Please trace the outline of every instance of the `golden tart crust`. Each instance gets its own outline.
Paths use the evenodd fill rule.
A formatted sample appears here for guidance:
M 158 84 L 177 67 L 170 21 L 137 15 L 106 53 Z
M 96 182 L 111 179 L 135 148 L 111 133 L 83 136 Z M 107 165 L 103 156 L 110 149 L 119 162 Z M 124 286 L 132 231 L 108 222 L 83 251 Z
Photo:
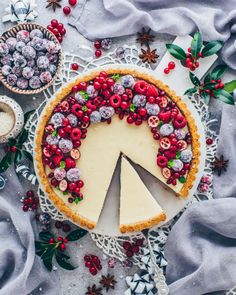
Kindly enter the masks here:
M 68 207 L 64 201 L 53 191 L 44 168 L 44 165 L 42 159 L 42 141 L 45 127 L 52 114 L 53 111 L 58 104 L 71 93 L 71 88 L 81 82 L 87 82 L 91 80 L 100 73 L 100 70 L 96 70 L 86 75 L 78 76 L 76 79 L 62 87 L 57 91 L 53 99 L 45 107 L 42 113 L 39 124 L 38 124 L 35 136 L 35 145 L 34 149 L 35 155 L 35 166 L 38 176 L 40 185 L 52 203 L 57 207 L 59 211 L 69 219 L 83 227 L 87 227 L 89 230 L 95 228 L 96 223 L 76 213 Z M 189 191 L 193 186 L 197 175 L 200 162 L 200 146 L 198 130 L 194 119 L 186 104 L 182 101 L 181 97 L 177 96 L 175 92 L 159 80 L 150 75 L 134 69 L 127 68 L 113 68 L 106 70 L 107 74 L 117 74 L 124 75 L 129 74 L 139 79 L 143 79 L 156 86 L 160 89 L 165 91 L 167 96 L 175 103 L 186 118 L 189 130 L 192 140 L 191 146 L 193 155 L 193 158 L 189 172 L 186 177 L 186 181 L 183 185 L 178 195 L 183 198 L 187 197 Z M 142 221 L 138 223 L 130 225 L 120 225 L 120 230 L 122 233 L 130 231 L 139 231 L 147 227 L 151 227 L 161 221 L 165 220 L 165 214 L 158 215 L 150 220 Z

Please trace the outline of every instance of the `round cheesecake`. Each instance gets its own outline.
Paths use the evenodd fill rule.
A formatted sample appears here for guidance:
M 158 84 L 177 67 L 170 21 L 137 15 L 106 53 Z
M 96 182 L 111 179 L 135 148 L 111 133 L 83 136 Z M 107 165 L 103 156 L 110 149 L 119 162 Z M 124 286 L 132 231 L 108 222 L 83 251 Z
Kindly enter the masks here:
M 200 161 L 200 146 L 198 130 L 194 120 L 186 104 L 169 87 L 153 77 L 140 71 L 128 68 L 111 68 L 105 71 L 95 70 L 87 74 L 79 76 L 73 81 L 64 86 L 57 92 L 44 109 L 37 127 L 35 139 L 35 165 L 41 187 L 58 210 L 73 222 L 89 229 L 95 228 L 101 214 L 109 186 L 118 161 L 121 157 L 120 190 L 120 229 L 122 233 L 142 230 L 153 226 L 166 219 L 166 214 L 148 190 L 133 167 L 132 163 L 138 164 L 155 177 L 167 188 L 179 197 L 186 198 L 194 183 Z

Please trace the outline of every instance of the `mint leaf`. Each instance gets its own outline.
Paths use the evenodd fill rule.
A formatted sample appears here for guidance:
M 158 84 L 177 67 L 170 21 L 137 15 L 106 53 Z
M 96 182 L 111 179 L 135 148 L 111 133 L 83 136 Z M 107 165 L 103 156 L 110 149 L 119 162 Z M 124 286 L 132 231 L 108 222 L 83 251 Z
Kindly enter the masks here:
M 121 76 L 118 74 L 114 74 L 111 76 L 112 78 L 115 82 L 120 79 Z
M 197 58 L 199 53 L 200 53 L 202 46 L 202 36 L 200 32 L 198 32 L 194 34 L 191 44 L 191 52 L 194 58 Z
M 56 137 L 57 135 L 57 131 L 55 129 L 52 133 L 52 136 Z
M 182 48 L 174 44 L 166 44 L 166 47 L 168 51 L 169 51 L 171 55 L 175 57 L 177 59 L 181 61 L 185 61 L 186 59 L 186 54 Z
M 79 95 L 80 93 L 84 99 L 87 100 L 88 100 L 89 96 L 87 92 L 85 91 L 79 91 Z
M 88 110 L 87 106 L 83 106 L 82 109 L 83 112 L 86 112 Z
M 67 166 L 66 165 L 65 161 L 61 161 L 60 164 L 60 168 L 63 169 Z
M 131 104 L 130 107 L 130 111 L 135 112 L 136 108 L 134 104 Z
M 214 41 L 207 43 L 205 47 L 203 48 L 202 53 L 204 57 L 210 56 L 216 53 L 222 48 L 223 44 L 223 42 L 221 41 Z

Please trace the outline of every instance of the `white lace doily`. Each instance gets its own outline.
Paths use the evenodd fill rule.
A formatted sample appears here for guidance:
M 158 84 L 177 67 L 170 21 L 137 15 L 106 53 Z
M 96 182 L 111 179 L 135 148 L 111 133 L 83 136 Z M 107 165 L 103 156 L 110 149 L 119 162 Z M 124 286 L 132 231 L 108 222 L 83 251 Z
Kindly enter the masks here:
M 37 123 L 40 114 L 47 102 L 51 97 L 59 88 L 77 75 L 87 70 L 100 66 L 117 63 L 132 64 L 149 68 L 151 69 L 150 65 L 142 63 L 139 57 L 139 52 L 136 46 L 126 46 L 122 46 L 125 50 L 125 55 L 121 58 L 117 57 L 115 51 L 109 53 L 98 59 L 92 59 L 89 63 L 87 57 L 78 56 L 70 53 L 65 53 L 63 57 L 63 65 L 61 74 L 52 86 L 43 92 L 44 97 L 45 99 L 28 121 L 26 127 L 29 131 L 29 140 L 25 144 L 25 148 L 32 154 L 34 137 Z M 138 238 L 144 238 L 146 241 L 146 247 L 152 248 L 153 243 L 157 243 L 162 248 L 165 243 L 171 228 L 181 214 L 180 214 L 163 226 L 147 231 L 146 234 L 142 233 L 137 234 L 127 237 L 113 237 L 90 233 L 97 246 L 102 249 L 104 253 L 121 261 L 123 261 L 127 258 L 123 250 L 122 244 L 125 240 L 129 240 L 131 242 Z M 212 127 L 215 123 L 215 120 L 210 120 L 209 116 L 208 107 L 198 95 L 196 95 L 190 98 L 196 109 L 200 115 L 205 128 L 206 138 L 209 137 L 213 139 L 213 144 L 206 146 L 207 150 L 205 172 L 206 175 L 212 176 L 212 171 L 211 164 L 215 156 L 218 138 L 216 133 Z M 40 200 L 41 209 L 51 215 L 54 220 L 67 220 L 52 204 L 45 196 L 41 188 L 39 186 L 38 193 Z M 165 278 L 161 269 L 155 264 L 155 271 L 154 280 L 155 280 L 159 295 L 164 295 L 168 294 L 168 288 L 165 282 Z M 206 193 L 195 192 L 194 197 L 190 203 L 197 202 L 203 200 L 212 199 L 212 183 L 209 189 Z M 136 265 L 141 266 L 140 257 L 139 253 L 133 257 L 133 263 Z M 75 71 L 70 68 L 72 63 L 79 63 L 79 70 Z

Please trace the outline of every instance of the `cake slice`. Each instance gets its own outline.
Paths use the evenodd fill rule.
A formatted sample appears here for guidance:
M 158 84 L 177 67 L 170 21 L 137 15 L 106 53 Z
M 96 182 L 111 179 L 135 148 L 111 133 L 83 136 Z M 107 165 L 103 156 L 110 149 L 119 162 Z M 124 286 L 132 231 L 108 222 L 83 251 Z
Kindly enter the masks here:
M 122 156 L 121 163 L 120 185 L 121 189 L 120 198 L 120 230 L 122 233 L 135 231 L 139 231 L 153 226 L 166 219 L 165 213 L 144 184 L 135 170 L 124 156 Z

